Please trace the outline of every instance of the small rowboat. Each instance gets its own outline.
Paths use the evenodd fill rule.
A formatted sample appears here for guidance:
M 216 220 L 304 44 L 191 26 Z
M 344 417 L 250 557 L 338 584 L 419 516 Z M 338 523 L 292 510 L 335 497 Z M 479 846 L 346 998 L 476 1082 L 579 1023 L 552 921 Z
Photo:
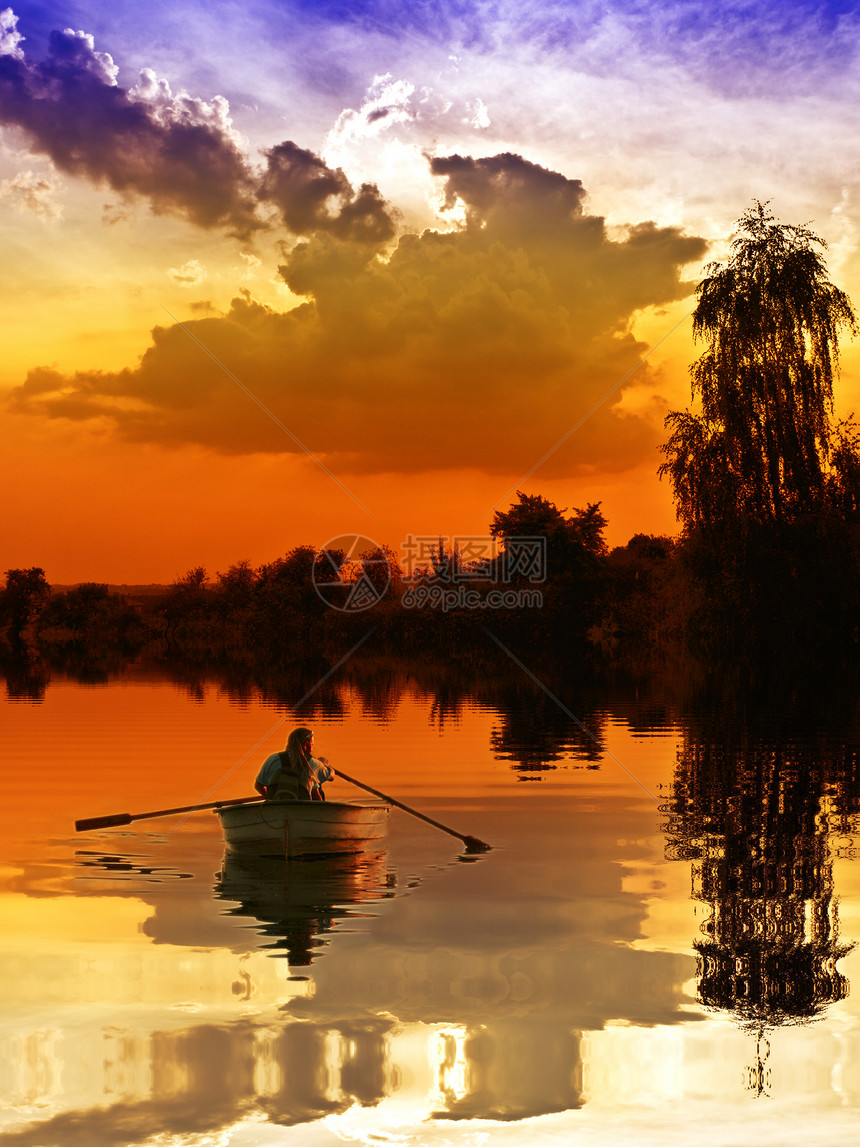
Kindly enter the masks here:
M 374 795 L 378 800 L 361 802 L 261 801 L 257 798 L 240 798 L 133 814 L 123 813 L 80 819 L 74 823 L 77 832 L 130 825 L 134 821 L 213 809 L 220 818 L 228 850 L 257 850 L 257 854 L 295 857 L 343 855 L 362 851 L 386 837 L 388 814 L 393 806 L 461 840 L 469 853 L 488 851 L 492 846 L 475 837 L 463 834 L 339 770 L 337 776 Z
M 341 855 L 359 852 L 378 845 L 386 839 L 391 805 L 384 801 L 335 802 L 331 801 L 268 801 L 259 803 L 222 806 L 214 810 L 220 821 L 228 849 L 260 855 L 276 855 L 287 858 Z

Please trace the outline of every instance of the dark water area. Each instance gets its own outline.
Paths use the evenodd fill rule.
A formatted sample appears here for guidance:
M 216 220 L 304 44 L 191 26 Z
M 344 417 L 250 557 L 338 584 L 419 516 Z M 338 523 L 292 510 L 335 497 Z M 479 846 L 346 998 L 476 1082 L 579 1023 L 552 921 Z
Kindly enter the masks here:
M 850 681 L 739 681 L 686 666 L 598 679 L 589 666 L 538 662 L 521 651 L 479 664 L 353 657 L 327 677 L 310 662 L 264 681 L 258 674 L 130 663 L 93 681 L 32 662 L 9 669 L 5 680 L 3 806 L 10 814 L 0 871 L 4 983 L 1 1144 L 257 1143 L 486 1142 L 692 1142 L 703 1119 L 713 1142 L 846 1142 L 860 1131 L 860 1016 L 850 992 L 860 973 L 860 873 L 855 862 L 860 810 L 860 710 Z M 76 835 L 76 817 L 159 809 L 248 795 L 260 763 L 296 724 L 308 725 L 331 763 L 454 830 L 447 835 L 395 809 L 385 847 L 327 861 L 260 861 L 226 850 L 215 816 L 204 812 Z M 457 833 L 491 842 L 487 853 L 469 855 Z M 332 799 L 361 795 L 336 779 Z

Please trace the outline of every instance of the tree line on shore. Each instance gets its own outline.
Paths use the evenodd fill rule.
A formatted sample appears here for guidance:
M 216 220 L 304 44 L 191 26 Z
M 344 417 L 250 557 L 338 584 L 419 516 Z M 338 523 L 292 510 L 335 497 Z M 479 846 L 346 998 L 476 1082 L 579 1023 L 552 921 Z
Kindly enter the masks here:
M 606 523 L 596 504 L 567 517 L 543 497 L 521 495 L 510 512 L 497 514 L 493 528 L 501 544 L 493 558 L 469 561 L 440 539 L 423 566 L 406 572 L 398 555 L 388 546 L 366 549 L 350 557 L 342 551 L 299 545 L 281 557 L 256 567 L 244 559 L 211 577 L 202 566 L 190 569 L 162 591 L 138 596 L 112 593 L 106 584 L 84 584 L 53 594 L 42 569 L 8 570 L 0 601 L 0 624 L 9 648 L 28 646 L 58 659 L 65 653 L 72 659 L 89 649 L 134 656 L 146 649 L 168 656 L 250 662 L 262 660 L 276 666 L 320 652 L 328 656 L 357 642 L 371 630 L 377 637 L 376 646 L 404 652 L 429 648 L 461 654 L 483 624 L 509 636 L 524 632 L 548 642 L 558 635 L 578 649 L 587 639 L 606 580 L 608 553 L 603 534 Z M 511 564 L 511 538 L 544 541 L 538 564 L 525 572 Z
M 637 534 L 624 546 L 608 549 L 600 503 L 567 512 L 541 496 L 520 493 L 508 510 L 497 512 L 488 530 L 499 546 L 495 557 L 470 561 L 440 540 L 425 565 L 406 576 L 396 553 L 385 545 L 353 554 L 303 545 L 258 568 L 243 560 L 210 578 L 204 568 L 192 568 L 159 595 L 133 600 L 113 595 L 105 585 L 88 584 L 52 595 L 43 569 L 9 569 L 0 599 L 0 626 L 9 652 L 36 647 L 57 662 L 95 652 L 125 658 L 149 649 L 168 657 L 283 665 L 300 658 L 337 656 L 372 634 L 376 649 L 464 657 L 492 636 L 519 651 L 541 649 L 608 662 L 672 656 L 680 650 L 711 660 L 760 662 L 793 655 L 816 663 L 855 660 L 860 642 L 860 429 L 852 419 L 834 420 L 833 384 L 839 373 L 839 336 L 858 332 L 848 297 L 830 282 L 821 251 L 826 245 L 807 228 L 778 223 L 765 205 L 758 202 L 740 218 L 729 261 L 707 266 L 693 317 L 693 336 L 707 345 L 691 369 L 693 396 L 699 409 L 669 413 L 660 475 L 672 484 L 681 531 L 678 537 Z M 522 540 L 540 543 L 537 559 L 523 563 Z
M 112 593 L 106 584 L 84 584 L 53 594 L 42 569 L 8 570 L 0 601 L 0 614 L 8 656 L 25 648 L 38 651 L 59 668 L 88 658 L 120 660 L 148 653 L 160 658 L 282 666 L 296 660 L 337 657 L 372 632 L 372 649 L 465 658 L 495 635 L 516 652 L 541 650 L 611 664 L 671 657 L 682 651 L 708 659 L 759 659 L 795 652 L 816 661 L 854 657 L 860 635 L 860 523 L 827 515 L 713 535 L 696 529 L 675 538 L 637 533 L 626 545 L 608 549 L 604 539 L 606 522 L 596 504 L 568 515 L 540 495 L 519 495 L 518 503 L 496 519 L 527 532 L 510 537 L 546 538 L 545 575 L 533 582 L 527 574 L 461 568 L 457 553 L 440 544 L 431 564 L 407 579 L 393 550 L 364 553 L 341 586 L 346 594 L 363 575 L 379 581 L 371 604 L 363 609 L 336 608 L 319 579 L 319 565 L 330 555 L 305 544 L 258 568 L 243 560 L 210 578 L 201 566 L 190 570 L 161 592 L 138 597 Z M 509 604 L 480 605 L 494 592 Z M 408 606 L 419 591 L 424 604 Z M 585 518 L 590 531 L 577 530 Z

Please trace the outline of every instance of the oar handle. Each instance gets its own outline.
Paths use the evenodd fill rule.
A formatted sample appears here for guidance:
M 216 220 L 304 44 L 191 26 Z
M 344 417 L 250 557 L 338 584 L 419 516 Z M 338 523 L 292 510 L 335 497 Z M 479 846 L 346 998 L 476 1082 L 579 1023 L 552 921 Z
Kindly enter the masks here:
M 75 822 L 76 831 L 81 832 L 96 829 L 127 825 L 132 823 L 133 817 L 127 813 L 113 815 L 82 819 Z
M 79 820 L 74 823 L 77 832 L 127 825 L 137 820 L 155 818 L 165 816 L 219 808 L 224 806 L 257 803 L 263 800 L 260 796 L 245 798 L 238 798 L 154 811 L 137 814 L 124 813 Z
M 335 772 L 337 776 L 358 787 L 367 791 L 423 821 L 461 840 L 466 845 L 467 851 L 473 852 L 490 850 L 492 846 L 472 836 L 463 834 L 406 805 L 394 798 L 350 776 L 338 768 Z

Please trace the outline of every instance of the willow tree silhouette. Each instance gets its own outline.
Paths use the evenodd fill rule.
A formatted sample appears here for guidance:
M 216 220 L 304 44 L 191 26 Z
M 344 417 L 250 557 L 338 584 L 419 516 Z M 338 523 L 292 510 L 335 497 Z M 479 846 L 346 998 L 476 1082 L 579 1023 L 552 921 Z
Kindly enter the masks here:
M 817 511 L 833 501 L 834 487 L 855 476 L 850 461 L 857 451 L 854 425 L 833 425 L 833 382 L 838 373 L 840 332 L 857 333 L 856 317 L 847 295 L 831 283 L 819 248 L 827 245 L 806 227 L 778 223 L 765 204 L 757 201 L 740 219 L 728 264 L 710 263 L 698 288 L 698 303 L 693 316 L 694 337 L 709 344 L 691 369 L 693 393 L 701 396 L 702 414 L 673 411 L 665 421 L 673 433 L 661 450 L 668 456 L 659 473 L 671 477 L 681 521 L 688 525 L 711 525 L 739 516 L 752 521 L 782 520 Z
M 693 317 L 694 337 L 707 345 L 691 369 L 693 397 L 701 399 L 701 411 L 672 411 L 665 420 L 671 436 L 661 448 L 666 457 L 658 472 L 671 481 L 683 533 L 680 555 L 701 595 L 692 594 L 689 627 L 711 653 L 716 645 L 760 642 L 764 650 L 786 638 L 794 644 L 827 647 L 860 637 L 860 616 L 856 608 L 860 578 L 860 431 L 852 419 L 835 421 L 832 390 L 839 373 L 839 336 L 857 333 L 856 317 L 847 295 L 831 283 L 821 251 L 827 245 L 806 227 L 778 223 L 766 205 L 758 201 L 740 217 L 728 263 L 707 265 Z

